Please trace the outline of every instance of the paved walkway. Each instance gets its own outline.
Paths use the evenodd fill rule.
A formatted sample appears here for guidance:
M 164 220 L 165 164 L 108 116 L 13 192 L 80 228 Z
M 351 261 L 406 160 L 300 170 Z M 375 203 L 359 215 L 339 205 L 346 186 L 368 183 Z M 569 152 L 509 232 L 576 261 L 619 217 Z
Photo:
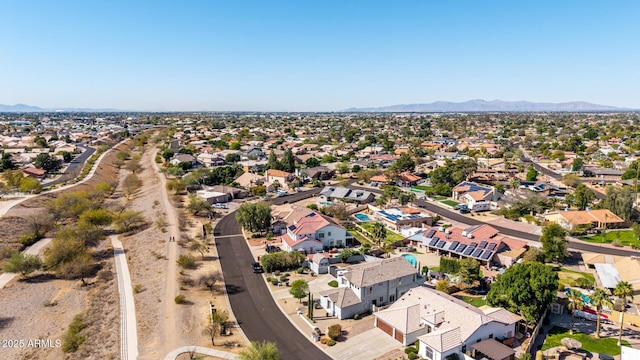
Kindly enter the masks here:
M 22 252 L 26 255 L 39 255 L 42 249 L 50 243 L 52 239 L 50 238 L 43 238 Z M 2 273 L 0 276 L 0 289 L 2 288 L 9 282 L 19 274 L 13 273 Z
M 121 242 L 118 239 L 117 235 L 111 235 L 110 238 L 113 247 L 117 273 L 118 287 L 120 298 L 121 346 L 120 359 L 136 359 L 138 355 L 137 327 L 135 309 L 135 305 L 131 280 L 126 258 L 126 255 Z
M 214 349 L 207 348 L 199 346 L 183 346 L 172 351 L 166 355 L 165 360 L 175 360 L 178 355 L 185 353 L 194 352 L 198 354 L 201 354 L 223 359 L 236 359 L 238 355 L 231 353 L 222 351 Z
M 339 342 L 335 345 L 326 349 L 325 352 L 334 359 L 339 360 L 370 360 L 398 348 L 403 346 L 400 343 L 378 328 L 374 328 L 353 337 L 343 342 Z

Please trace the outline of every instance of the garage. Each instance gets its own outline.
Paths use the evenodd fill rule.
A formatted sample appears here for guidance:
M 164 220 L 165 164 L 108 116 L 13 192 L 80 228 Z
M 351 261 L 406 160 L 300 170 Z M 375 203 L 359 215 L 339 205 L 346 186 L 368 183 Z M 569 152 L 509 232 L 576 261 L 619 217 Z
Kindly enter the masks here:
M 383 321 L 379 319 L 377 319 L 377 327 L 386 333 L 391 336 L 393 336 L 393 330 L 392 326 Z

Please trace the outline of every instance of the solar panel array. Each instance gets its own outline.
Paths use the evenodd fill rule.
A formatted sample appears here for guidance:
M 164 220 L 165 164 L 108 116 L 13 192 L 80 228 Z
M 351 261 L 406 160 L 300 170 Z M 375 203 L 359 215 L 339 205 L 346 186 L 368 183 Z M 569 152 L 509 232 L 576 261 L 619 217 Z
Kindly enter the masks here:
M 498 244 L 493 242 L 489 243 L 487 240 L 483 240 L 478 244 L 477 242 L 473 242 L 469 245 L 463 244 L 458 241 L 449 242 L 445 240 L 441 240 L 438 236 L 430 238 L 435 235 L 437 231 L 435 230 L 429 230 L 426 235 L 426 239 L 430 239 L 428 246 L 460 254 L 464 256 L 471 257 L 484 261 L 489 261 L 494 254 Z

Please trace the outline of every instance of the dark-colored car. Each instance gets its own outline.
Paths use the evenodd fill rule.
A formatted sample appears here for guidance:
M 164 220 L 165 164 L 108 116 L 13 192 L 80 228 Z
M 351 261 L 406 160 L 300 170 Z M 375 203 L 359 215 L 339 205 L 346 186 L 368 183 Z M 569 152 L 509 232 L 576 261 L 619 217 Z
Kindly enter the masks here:
M 253 262 L 252 264 L 252 268 L 254 273 L 262 273 L 265 271 L 259 262 Z
M 267 245 L 265 249 L 267 253 L 278 252 L 282 251 L 280 247 L 277 246 Z
M 471 212 L 468 208 L 461 208 L 460 211 L 461 214 L 467 214 Z

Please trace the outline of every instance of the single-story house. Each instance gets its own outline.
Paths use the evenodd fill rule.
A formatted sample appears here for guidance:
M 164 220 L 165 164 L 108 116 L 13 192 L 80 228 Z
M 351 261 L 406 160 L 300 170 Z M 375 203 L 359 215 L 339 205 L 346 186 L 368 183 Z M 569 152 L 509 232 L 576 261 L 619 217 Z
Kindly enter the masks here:
M 571 211 L 562 211 L 555 213 L 544 215 L 545 219 L 558 224 L 567 230 L 572 231 L 581 226 L 589 228 L 598 228 L 602 229 L 606 227 L 607 229 L 623 226 L 626 222 L 608 209 L 597 209 L 593 210 Z

